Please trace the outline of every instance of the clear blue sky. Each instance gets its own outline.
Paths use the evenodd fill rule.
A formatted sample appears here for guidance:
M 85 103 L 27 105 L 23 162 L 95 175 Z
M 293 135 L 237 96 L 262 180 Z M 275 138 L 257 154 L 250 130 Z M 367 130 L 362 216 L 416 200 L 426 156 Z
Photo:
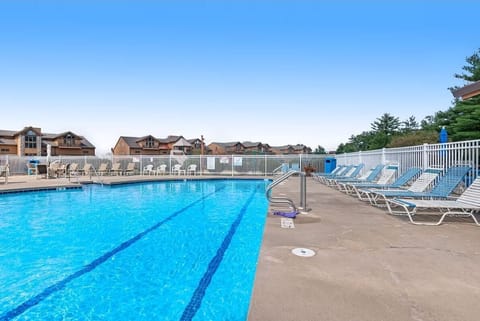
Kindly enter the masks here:
M 451 106 L 452 97 L 447 87 L 464 84 L 452 76 L 460 71 L 466 58 L 480 48 L 478 17 L 480 1 L 253 1 L 0 1 L 0 129 L 17 130 L 29 125 L 41 127 L 43 131 L 57 133 L 69 130 L 89 138 L 101 155 L 113 147 L 119 136 L 143 136 L 149 134 L 159 137 L 175 134 L 191 138 L 205 136 L 206 142 L 247 140 L 267 142 L 271 145 L 304 143 L 314 148 L 319 144 L 331 151 L 350 136 L 370 129 L 370 124 L 386 111 L 404 120 L 412 114 L 418 120 Z

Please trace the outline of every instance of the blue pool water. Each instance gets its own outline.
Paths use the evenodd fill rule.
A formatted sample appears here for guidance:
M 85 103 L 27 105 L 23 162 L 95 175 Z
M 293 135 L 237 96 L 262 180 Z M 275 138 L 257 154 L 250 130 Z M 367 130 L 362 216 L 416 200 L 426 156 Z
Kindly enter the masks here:
M 183 181 L 134 184 L 115 187 L 87 186 L 82 189 L 59 191 L 0 195 L 0 320 L 246 320 L 268 201 L 264 197 L 266 181 L 260 180 L 213 180 L 209 181 Z

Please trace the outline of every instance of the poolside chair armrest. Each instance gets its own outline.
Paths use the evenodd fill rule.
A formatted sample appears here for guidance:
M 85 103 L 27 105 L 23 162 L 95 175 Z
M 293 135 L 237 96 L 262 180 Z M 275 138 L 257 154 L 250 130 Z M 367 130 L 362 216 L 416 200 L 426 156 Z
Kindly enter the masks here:
M 408 200 L 395 198 L 393 199 L 388 200 L 392 203 L 402 206 L 412 207 L 416 207 L 416 205 L 412 203 L 407 201 Z

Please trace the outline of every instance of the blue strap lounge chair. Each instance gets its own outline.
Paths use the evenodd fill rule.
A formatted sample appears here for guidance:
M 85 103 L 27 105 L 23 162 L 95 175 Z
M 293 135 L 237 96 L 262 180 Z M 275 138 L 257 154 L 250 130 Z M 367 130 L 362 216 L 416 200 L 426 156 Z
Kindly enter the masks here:
M 480 224 L 474 214 L 480 212 L 480 177 L 476 177 L 478 178 L 462 193 L 458 199 L 452 200 L 446 200 L 432 199 L 428 200 L 406 199 L 395 199 L 391 200 L 391 204 L 395 204 L 403 209 L 405 215 L 407 215 L 411 223 L 418 225 L 439 225 L 442 223 L 446 216 L 470 216 L 476 225 L 480 227 Z M 438 210 L 441 215 L 440 219 L 436 222 L 418 222 L 412 218 L 422 210 L 428 210 L 428 214 L 432 214 L 431 210 Z M 398 214 L 399 212 L 394 213 Z
M 399 176 L 395 181 L 390 184 L 381 184 L 380 182 L 374 183 L 360 183 L 350 184 L 349 187 L 353 190 L 352 194 L 356 194 L 359 199 L 363 201 L 367 201 L 368 199 L 365 194 L 364 189 L 399 189 L 406 185 L 413 179 L 421 174 L 421 169 L 416 167 L 412 167 Z
M 332 173 L 319 176 L 317 176 L 318 179 L 320 183 L 326 184 L 327 180 L 331 178 L 343 176 L 345 175 L 354 168 L 354 165 L 340 165 L 343 166 L 343 167 L 339 169 L 336 173 Z
M 345 175 L 341 175 L 326 179 L 325 184 L 329 186 L 333 186 L 336 185 L 336 181 L 340 179 L 356 179 L 360 174 L 364 166 L 364 164 L 357 164 L 359 165 L 354 165 Z
M 438 181 L 434 183 L 434 187 L 430 191 L 417 193 L 409 191 L 390 191 L 378 192 L 375 194 L 381 195 L 385 202 L 389 212 L 394 213 L 391 206 L 396 204 L 389 202 L 394 198 L 406 198 L 429 199 L 434 199 L 447 198 L 462 181 L 466 174 L 471 170 L 471 166 L 456 166 L 448 169 L 444 175 L 439 177 Z
M 402 188 L 386 189 L 361 189 L 361 193 L 366 196 L 371 205 L 378 206 L 385 206 L 384 198 L 382 193 L 391 193 L 406 192 L 404 191 L 415 193 L 425 192 L 433 183 L 439 176 L 439 175 L 443 173 L 443 169 L 435 168 L 428 168 L 422 172 L 422 174 L 406 189 Z
M 351 179 L 347 178 L 344 179 L 342 178 L 335 180 L 336 186 L 340 191 L 344 191 L 348 193 L 349 190 L 348 187 L 349 184 L 367 182 L 371 183 L 380 178 L 385 167 L 386 166 L 382 164 L 378 164 L 380 165 L 375 166 L 365 178 L 355 178 Z M 386 174 L 391 178 L 396 172 L 398 166 L 390 168 L 392 169 L 384 172 Z
M 318 179 L 318 177 L 323 176 L 332 176 L 338 174 L 339 171 L 343 169 L 346 165 L 339 165 L 332 171 L 328 173 L 322 172 L 318 172 L 312 173 L 312 177 Z

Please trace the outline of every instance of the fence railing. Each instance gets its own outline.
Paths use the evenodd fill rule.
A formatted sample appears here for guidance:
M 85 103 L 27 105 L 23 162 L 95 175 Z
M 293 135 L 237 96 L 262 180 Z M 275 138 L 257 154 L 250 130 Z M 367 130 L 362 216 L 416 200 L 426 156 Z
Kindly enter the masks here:
M 0 155 L 0 166 L 8 162 L 11 175 L 28 174 L 28 165 L 32 160 L 47 164 L 54 161 L 65 163 L 77 163 L 81 169 L 87 162 L 98 169 L 102 163 L 107 163 L 110 169 L 113 163 L 121 163 L 120 168 L 126 169 L 128 163 L 135 163 L 135 174 L 144 174 L 144 168 L 148 165 L 153 165 L 154 170 L 164 163 L 167 167 L 165 172 L 169 173 L 175 164 L 181 164 L 184 170 L 191 164 L 197 164 L 197 175 L 226 175 L 230 176 L 243 175 L 270 176 L 281 167 L 284 172 L 290 168 L 303 170 L 304 167 L 310 165 L 319 172 L 324 172 L 324 161 L 326 157 L 332 155 L 306 154 L 299 155 L 180 155 L 151 156 L 147 155 L 98 157 L 94 156 L 68 156 L 40 157 L 35 156 L 23 157 L 8 155 Z M 364 171 L 378 164 L 384 164 L 395 163 L 399 165 L 400 174 L 409 168 L 414 167 L 425 169 L 429 167 L 438 167 L 446 169 L 452 166 L 460 164 L 468 164 L 473 168 L 471 178 L 475 178 L 479 175 L 480 165 L 480 140 L 465 141 L 439 144 L 426 144 L 415 146 L 392 148 L 386 148 L 378 150 L 349 153 L 336 155 L 337 165 L 347 165 L 361 163 L 365 164 Z
M 429 167 L 434 167 L 446 169 L 452 166 L 459 165 L 468 165 L 472 167 L 472 172 L 468 179 L 475 179 L 479 175 L 480 165 L 480 140 L 471 140 L 467 141 L 446 143 L 434 144 L 426 144 L 415 146 L 392 148 L 386 148 L 378 150 L 340 154 L 336 156 L 337 164 L 342 165 L 347 165 L 361 163 L 365 164 L 364 170 L 371 168 L 378 164 L 385 164 L 394 163 L 398 164 L 400 168 L 399 172 L 400 174 L 409 168 L 414 167 L 425 169 Z
M 178 164 L 182 165 L 182 169 L 186 169 L 189 165 L 193 164 L 197 165 L 196 175 L 221 175 L 232 176 L 243 175 L 266 176 L 272 175 L 275 169 L 284 168 L 287 170 L 290 168 L 301 169 L 305 166 L 311 165 L 319 171 L 324 171 L 324 160 L 327 155 L 309 154 L 298 155 L 206 155 L 202 156 L 198 155 L 168 155 L 162 156 L 140 155 L 102 157 L 92 156 L 53 156 L 48 158 L 43 156 L 32 156 L 24 157 L 8 155 L 0 155 L 0 164 L 8 163 L 11 175 L 29 174 L 28 170 L 30 162 L 36 162 L 44 164 L 48 164 L 52 162 L 60 162 L 66 164 L 77 163 L 79 169 L 83 168 L 87 163 L 93 165 L 97 170 L 102 163 L 107 163 L 110 169 L 114 163 L 120 163 L 120 168 L 125 170 L 130 162 L 135 164 L 135 174 L 147 174 L 145 167 L 152 164 L 155 171 L 162 164 L 166 165 L 166 174 L 170 173 L 174 165 Z

